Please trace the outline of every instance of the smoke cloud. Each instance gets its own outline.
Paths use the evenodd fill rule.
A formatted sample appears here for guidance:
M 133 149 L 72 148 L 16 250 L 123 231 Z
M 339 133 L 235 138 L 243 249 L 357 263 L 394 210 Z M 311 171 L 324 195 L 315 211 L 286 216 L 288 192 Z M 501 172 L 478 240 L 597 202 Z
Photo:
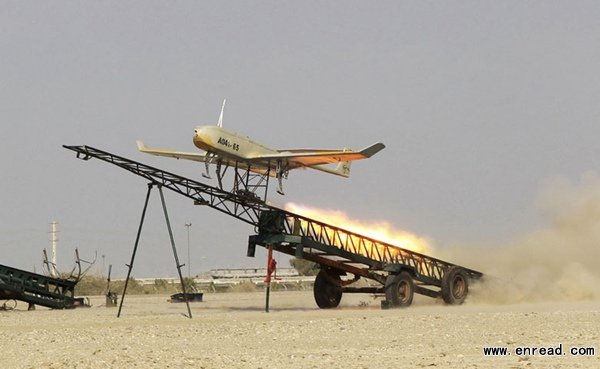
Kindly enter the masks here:
M 477 303 L 517 303 L 551 301 L 600 300 L 600 176 L 593 171 L 582 176 L 579 181 L 575 182 L 562 178 L 549 181 L 544 185 L 536 203 L 544 220 L 545 228 L 534 230 L 518 238 L 510 244 L 502 246 L 495 246 L 455 248 L 451 250 L 439 250 L 441 254 L 452 254 L 452 259 L 458 263 L 484 272 L 486 276 L 485 281 L 472 286 L 469 301 Z

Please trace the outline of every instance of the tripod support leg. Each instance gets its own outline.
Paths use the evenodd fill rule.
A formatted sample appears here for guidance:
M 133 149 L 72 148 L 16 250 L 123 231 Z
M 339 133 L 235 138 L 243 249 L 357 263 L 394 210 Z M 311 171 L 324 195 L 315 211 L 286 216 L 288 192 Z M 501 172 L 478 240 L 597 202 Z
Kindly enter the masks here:
M 186 292 L 186 288 L 181 270 L 181 265 L 179 261 L 176 248 L 168 214 L 164 197 L 162 189 L 162 186 L 158 186 L 162 205 L 168 230 L 171 244 L 176 265 L 180 279 L 181 286 L 184 298 L 187 306 L 188 314 L 188 318 L 192 318 L 191 308 L 190 308 L 188 296 Z
M 145 218 L 147 208 L 151 191 L 154 184 L 153 183 L 149 183 L 141 218 L 133 250 L 130 262 L 127 266 L 128 266 L 128 271 L 119 307 L 117 317 L 120 317 L 121 312 L 127 288 L 134 262 L 138 246 L 143 225 Z

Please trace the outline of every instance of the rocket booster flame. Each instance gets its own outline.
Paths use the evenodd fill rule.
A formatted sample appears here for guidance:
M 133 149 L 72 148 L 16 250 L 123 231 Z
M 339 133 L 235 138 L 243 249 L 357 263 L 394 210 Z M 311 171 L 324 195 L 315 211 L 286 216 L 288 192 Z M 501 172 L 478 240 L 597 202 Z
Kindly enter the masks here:
M 416 252 L 425 253 L 430 249 L 429 243 L 426 239 L 406 231 L 395 229 L 388 221 L 366 221 L 353 219 L 341 211 L 320 209 L 292 203 L 287 203 L 284 208 L 291 212 L 329 224 L 373 239 Z

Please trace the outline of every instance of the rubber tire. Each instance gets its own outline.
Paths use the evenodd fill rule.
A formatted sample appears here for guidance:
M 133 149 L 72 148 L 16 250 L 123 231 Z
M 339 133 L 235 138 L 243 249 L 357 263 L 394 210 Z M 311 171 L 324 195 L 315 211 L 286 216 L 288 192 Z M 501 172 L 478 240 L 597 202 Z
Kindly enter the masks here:
M 412 303 L 414 295 L 414 284 L 412 276 L 407 271 L 402 271 L 401 273 L 388 275 L 385 285 L 385 296 L 390 308 L 406 307 L 410 306 Z
M 330 309 L 339 306 L 342 296 L 342 289 L 340 285 L 332 283 L 331 279 L 340 279 L 339 275 L 333 275 L 329 274 L 324 270 L 320 270 L 315 279 L 313 290 L 316 303 L 322 309 Z
M 468 286 L 469 282 L 467 274 L 464 269 L 458 266 L 452 266 L 447 269 L 442 278 L 441 294 L 443 299 L 447 304 L 454 305 L 462 304 L 465 300 L 468 294 Z

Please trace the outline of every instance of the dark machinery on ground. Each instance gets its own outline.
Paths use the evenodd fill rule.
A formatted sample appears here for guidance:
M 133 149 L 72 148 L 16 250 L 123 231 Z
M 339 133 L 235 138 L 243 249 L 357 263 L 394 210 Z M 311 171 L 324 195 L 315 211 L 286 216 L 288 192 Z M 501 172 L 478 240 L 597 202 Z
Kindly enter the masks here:
M 314 299 L 320 308 L 332 308 L 338 306 L 344 293 L 368 293 L 385 294 L 386 300 L 382 303 L 382 307 L 402 307 L 411 305 L 414 293 L 436 298 L 441 297 L 447 304 L 460 304 L 467 298 L 469 282 L 484 276 L 480 272 L 395 246 L 284 210 L 268 205 L 266 201 L 269 172 L 253 183 L 248 180 L 253 176 L 247 163 L 240 163 L 234 167 L 234 187 L 231 192 L 180 176 L 125 158 L 87 146 L 63 146 L 77 153 L 77 157 L 86 160 L 94 158 L 113 164 L 148 180 L 151 186 L 163 187 L 193 200 L 195 205 L 205 205 L 254 226 L 257 233 L 249 237 L 247 255 L 253 258 L 257 245 L 318 263 L 321 267 L 314 284 Z M 379 287 L 352 287 L 362 277 L 378 282 Z M 259 192 L 265 195 L 259 197 Z
M 173 303 L 192 302 L 202 302 L 203 300 L 203 293 L 201 292 L 188 292 L 186 293 L 180 293 L 172 294 L 170 297 L 169 302 Z
M 118 298 L 116 293 L 112 291 L 111 290 L 110 288 L 112 264 L 109 264 L 107 279 L 107 285 L 105 297 L 105 306 L 108 307 L 116 307 Z
M 37 305 L 43 306 L 56 309 L 74 308 L 78 303 L 74 295 L 74 289 L 77 283 L 76 280 L 56 278 L 46 276 L 2 265 L 0 265 L 0 299 L 5 299 L 18 300 L 28 303 L 28 309 L 31 310 Z
M 90 307 L 89 299 L 80 297 L 74 297 L 74 291 L 77 284 L 89 270 L 94 263 L 95 260 L 91 262 L 83 260 L 79 257 L 79 253 L 77 249 L 75 250 L 76 260 L 75 266 L 67 278 L 46 276 L 7 266 L 0 265 L 0 300 L 15 300 L 14 306 L 12 303 L 4 303 L 2 310 L 12 310 L 16 305 L 16 300 L 28 303 L 28 310 L 34 310 L 36 305 L 43 306 L 54 309 L 65 309 L 79 307 Z M 54 266 L 48 262 L 46 253 L 44 249 L 44 262 L 50 273 L 56 271 Z M 86 268 L 82 268 L 82 264 L 89 264 Z

